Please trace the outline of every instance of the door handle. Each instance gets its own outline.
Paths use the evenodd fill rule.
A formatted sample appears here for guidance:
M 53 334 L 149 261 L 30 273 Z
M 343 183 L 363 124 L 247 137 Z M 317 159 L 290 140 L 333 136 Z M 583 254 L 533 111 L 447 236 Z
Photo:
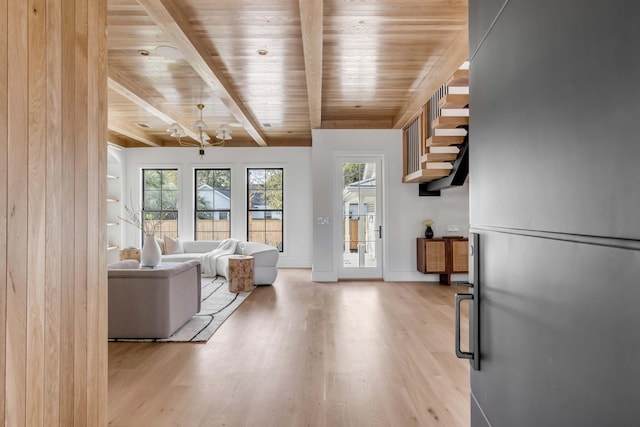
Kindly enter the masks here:
M 460 339 L 460 305 L 463 300 L 468 300 L 473 301 L 474 297 L 471 293 L 464 294 L 455 294 L 455 305 L 455 353 L 458 358 L 467 359 L 474 359 L 474 352 L 465 352 L 461 350 Z
M 468 359 L 471 365 L 474 370 L 480 370 L 480 362 L 479 327 L 478 287 L 468 282 L 464 282 L 460 284 L 471 287 L 472 293 L 455 294 L 455 353 L 458 358 L 464 359 Z M 471 303 L 469 317 L 469 333 L 470 337 L 469 348 L 469 352 L 461 351 L 460 337 L 461 333 L 460 329 L 461 317 L 460 310 L 461 302 L 468 299 Z
M 382 225 L 379 225 L 378 230 L 374 230 L 377 231 L 379 235 L 378 237 L 381 239 L 382 239 Z
M 469 288 L 469 293 L 461 294 L 456 294 L 455 309 L 455 353 L 458 358 L 469 359 L 472 369 L 476 370 L 480 370 L 480 330 L 479 326 L 480 318 L 480 313 L 481 287 L 479 281 L 479 235 L 476 233 L 470 233 L 469 279 L 465 281 L 454 283 L 459 286 L 465 286 Z M 469 300 L 469 352 L 462 351 L 460 347 L 460 305 L 463 300 Z

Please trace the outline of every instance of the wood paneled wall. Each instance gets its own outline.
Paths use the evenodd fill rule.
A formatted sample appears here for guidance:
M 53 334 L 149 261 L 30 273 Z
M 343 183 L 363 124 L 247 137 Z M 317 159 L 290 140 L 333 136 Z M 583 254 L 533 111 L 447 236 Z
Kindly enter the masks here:
M 0 0 L 0 425 L 91 426 L 106 425 L 107 383 L 106 180 L 106 0 Z

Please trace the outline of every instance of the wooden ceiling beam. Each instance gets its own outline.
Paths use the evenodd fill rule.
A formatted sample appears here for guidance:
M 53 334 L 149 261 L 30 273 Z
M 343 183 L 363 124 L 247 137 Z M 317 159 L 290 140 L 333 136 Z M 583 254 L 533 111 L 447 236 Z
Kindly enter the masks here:
M 267 146 L 267 140 L 257 121 L 243 103 L 229 81 L 224 75 L 222 69 L 214 62 L 212 53 L 205 46 L 193 29 L 191 24 L 174 0 L 138 0 L 138 2 L 155 23 L 163 30 L 165 34 L 181 52 L 191 66 L 220 99 L 232 114 L 241 124 L 258 145 Z
M 108 87 L 144 110 L 163 121 L 169 125 L 176 123 L 180 125 L 185 131 L 188 136 L 199 142 L 199 135 L 192 131 L 186 120 L 180 116 L 166 105 L 166 101 L 162 98 L 156 95 L 149 93 L 133 83 L 129 80 L 119 71 L 110 66 L 109 68 Z
M 303 46 L 309 107 L 310 123 L 312 129 L 317 129 L 321 127 L 322 97 L 323 33 L 323 0 L 299 0 L 299 4 Z
M 107 142 L 119 146 L 123 148 L 127 148 L 131 145 L 131 141 L 128 139 L 122 138 L 121 136 L 117 135 L 112 131 L 108 131 L 108 135 Z
M 148 145 L 148 146 L 159 147 L 163 146 L 163 142 L 155 136 L 148 135 L 142 130 L 121 121 L 109 115 L 108 120 L 108 129 L 142 143 Z
M 394 118 L 393 123 L 393 128 L 400 129 L 406 127 L 409 123 L 424 106 L 439 87 L 443 85 L 468 58 L 468 26 L 466 25 L 459 32 L 436 63 L 431 71 L 428 72 L 425 77 L 415 90 L 414 94 Z

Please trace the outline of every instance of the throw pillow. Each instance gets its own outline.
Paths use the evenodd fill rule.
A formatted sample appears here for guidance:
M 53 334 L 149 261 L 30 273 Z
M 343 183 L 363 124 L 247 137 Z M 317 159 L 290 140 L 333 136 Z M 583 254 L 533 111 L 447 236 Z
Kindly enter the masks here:
M 166 254 L 165 246 L 165 242 L 163 239 L 157 238 L 156 239 L 156 240 L 158 244 L 159 245 L 161 250 L 161 254 Z
M 175 239 L 167 236 L 165 236 L 164 241 L 165 239 L 165 244 L 166 254 L 180 254 L 184 253 L 184 251 L 182 243 L 180 239 L 180 237 L 176 237 Z

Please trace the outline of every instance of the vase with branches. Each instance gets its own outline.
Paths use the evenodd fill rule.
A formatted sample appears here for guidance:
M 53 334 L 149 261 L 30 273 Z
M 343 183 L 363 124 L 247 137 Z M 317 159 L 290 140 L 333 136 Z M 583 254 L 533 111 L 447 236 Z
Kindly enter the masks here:
M 162 253 L 159 245 L 156 239 L 155 234 L 161 229 L 163 221 L 165 217 L 164 213 L 160 213 L 159 218 L 145 218 L 143 209 L 137 210 L 125 205 L 124 209 L 126 213 L 126 217 L 120 217 L 121 220 L 141 230 L 144 235 L 144 240 L 140 257 L 141 266 L 154 268 L 161 262 Z
M 127 217 L 120 217 L 121 220 L 141 230 L 145 236 L 154 236 L 161 229 L 163 221 L 165 218 L 164 212 L 159 213 L 160 218 L 147 218 L 145 221 L 144 213 L 141 209 L 137 210 L 125 205 L 124 209 Z

